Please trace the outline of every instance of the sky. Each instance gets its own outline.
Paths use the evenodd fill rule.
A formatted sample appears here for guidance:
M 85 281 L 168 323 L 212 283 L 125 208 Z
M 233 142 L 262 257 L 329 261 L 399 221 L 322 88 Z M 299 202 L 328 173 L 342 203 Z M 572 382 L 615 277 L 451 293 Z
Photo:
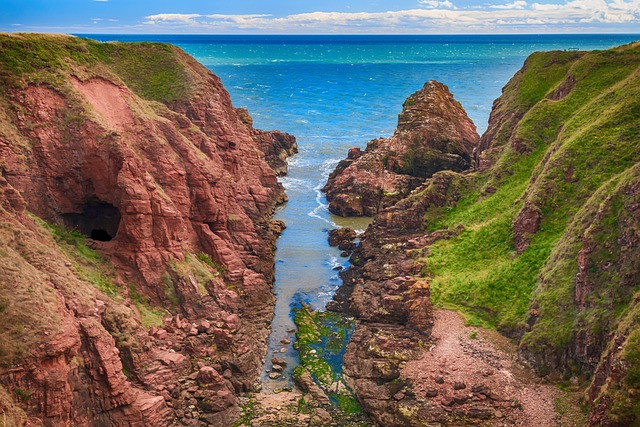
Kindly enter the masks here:
M 98 33 L 147 34 L 352 34 L 448 34 L 485 33 L 640 33 L 640 0 L 313 0 L 48 0 L 0 0 L 0 31 L 56 32 L 82 34 Z

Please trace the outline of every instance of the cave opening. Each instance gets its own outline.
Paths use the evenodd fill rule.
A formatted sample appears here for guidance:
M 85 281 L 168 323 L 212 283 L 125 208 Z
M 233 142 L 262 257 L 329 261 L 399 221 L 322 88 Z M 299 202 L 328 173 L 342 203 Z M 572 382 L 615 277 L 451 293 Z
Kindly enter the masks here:
M 80 212 L 66 213 L 62 215 L 63 221 L 67 228 L 75 229 L 87 236 L 92 240 L 105 242 L 110 241 L 116 237 L 121 218 L 120 210 L 111 204 L 110 204 L 97 199 L 89 201 L 81 207 Z
M 110 235 L 106 230 L 102 229 L 93 229 L 91 232 L 90 237 L 92 240 L 101 241 L 108 241 L 112 240 L 113 236 Z

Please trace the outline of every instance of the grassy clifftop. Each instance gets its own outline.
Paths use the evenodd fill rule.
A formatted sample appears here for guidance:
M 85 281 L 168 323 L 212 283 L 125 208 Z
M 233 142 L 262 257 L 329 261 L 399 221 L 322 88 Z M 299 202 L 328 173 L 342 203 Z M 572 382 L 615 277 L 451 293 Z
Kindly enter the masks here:
M 165 102 L 186 98 L 192 89 L 193 76 L 187 72 L 184 62 L 190 59 L 179 49 L 170 45 L 158 43 L 103 43 L 81 38 L 35 34 L 0 34 L 0 48 L 3 58 L 0 62 L 0 76 L 9 83 L 14 85 L 27 80 L 32 83 L 50 83 L 58 79 L 64 80 L 69 73 L 87 73 L 86 77 L 93 77 L 95 73 L 103 72 L 121 78 L 126 85 L 144 99 Z
M 570 376 L 593 377 L 590 393 L 601 413 L 591 412 L 596 422 L 625 422 L 640 417 L 640 406 L 633 396 L 640 364 L 637 335 L 640 328 L 636 305 L 640 282 L 640 79 L 640 42 L 605 51 L 536 53 L 528 58 L 522 70 L 512 78 L 495 104 L 489 127 L 481 142 L 480 171 L 466 176 L 470 188 L 454 207 L 427 210 L 424 226 L 429 230 L 452 229 L 463 225 L 465 231 L 455 238 L 436 242 L 423 260 L 423 275 L 431 278 L 433 302 L 455 308 L 465 313 L 470 322 L 497 328 L 519 339 L 522 352 L 542 373 L 551 371 Z M 611 365 L 618 363 L 614 381 Z

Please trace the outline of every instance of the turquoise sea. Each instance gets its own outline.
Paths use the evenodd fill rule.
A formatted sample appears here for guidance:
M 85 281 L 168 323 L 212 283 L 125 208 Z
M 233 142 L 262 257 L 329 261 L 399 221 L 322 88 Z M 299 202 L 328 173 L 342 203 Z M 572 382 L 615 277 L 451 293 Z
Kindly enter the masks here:
M 89 35 L 96 40 L 141 41 L 160 41 L 178 45 L 218 75 L 230 93 L 235 106 L 248 108 L 257 128 L 282 130 L 297 136 L 300 152 L 290 160 L 290 173 L 282 181 L 287 190 L 289 202 L 278 210 L 277 217 L 284 220 L 288 227 L 278 242 L 275 291 L 278 296 L 268 359 L 274 351 L 289 361 L 289 372 L 297 357 L 290 345 L 284 346 L 279 341 L 292 335 L 286 331 L 292 328 L 291 307 L 303 300 L 321 310 L 341 282 L 334 267 L 347 265 L 338 250 L 327 246 L 326 230 L 341 224 L 363 229 L 367 221 L 339 219 L 329 214 L 321 190 L 329 173 L 351 146 L 364 147 L 370 139 L 392 135 L 404 99 L 431 79 L 443 82 L 463 105 L 481 133 L 485 130 L 493 101 L 500 95 L 502 88 L 531 52 L 538 51 L 574 49 L 587 50 L 608 48 L 640 39 L 640 35 L 478 35 L 416 36 L 224 36 L 190 35 Z M 265 381 L 267 388 L 282 384 Z

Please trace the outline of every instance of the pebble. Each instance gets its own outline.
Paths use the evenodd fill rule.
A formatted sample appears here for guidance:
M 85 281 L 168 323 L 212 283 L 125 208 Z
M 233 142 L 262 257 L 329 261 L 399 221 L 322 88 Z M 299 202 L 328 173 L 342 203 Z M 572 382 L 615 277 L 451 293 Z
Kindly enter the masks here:
M 427 389 L 426 392 L 426 397 L 436 397 L 438 394 L 438 390 L 436 389 Z
M 275 365 L 279 365 L 283 367 L 287 367 L 287 363 L 282 359 L 278 357 L 274 357 L 272 358 L 271 359 L 271 363 Z
M 456 381 L 453 386 L 454 390 L 461 390 L 466 388 L 466 387 L 465 383 L 460 381 Z
M 283 345 L 288 345 L 292 342 L 290 340 L 285 338 L 286 339 L 283 339 L 279 342 Z
M 272 379 L 276 379 L 280 378 L 281 374 L 279 373 L 273 372 L 269 374 L 269 378 Z
M 288 350 L 286 348 L 282 348 L 280 351 L 282 353 L 284 353 Z

